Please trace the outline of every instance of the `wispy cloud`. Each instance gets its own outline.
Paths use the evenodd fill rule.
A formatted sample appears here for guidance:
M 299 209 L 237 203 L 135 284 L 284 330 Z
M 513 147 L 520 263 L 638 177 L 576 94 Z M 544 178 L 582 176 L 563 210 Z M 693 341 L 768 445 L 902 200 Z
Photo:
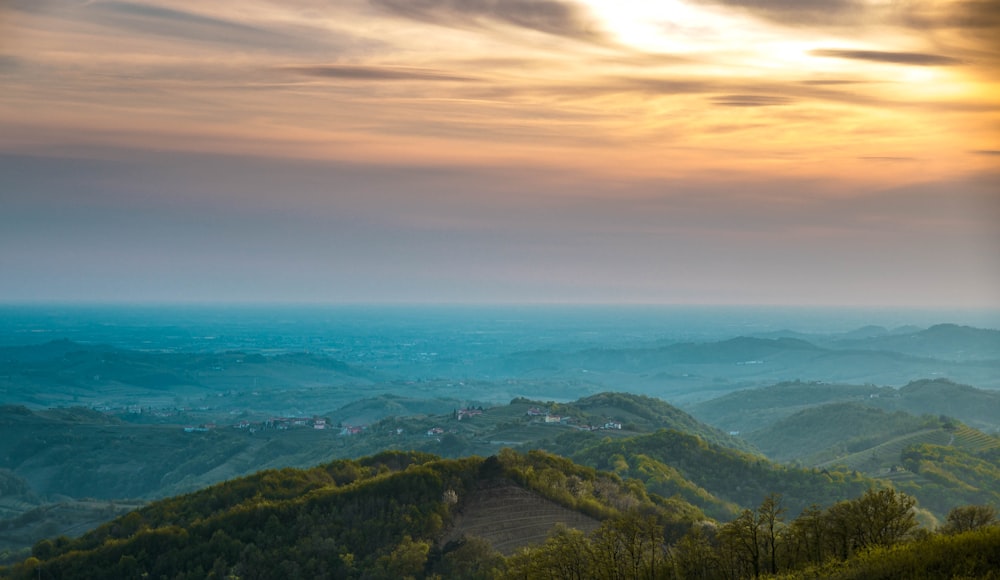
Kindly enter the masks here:
M 933 29 L 957 29 L 969 32 L 995 30 L 1000 29 L 1000 0 L 953 0 L 944 2 L 925 0 L 910 0 L 899 3 L 898 20 L 911 27 L 924 30 Z
M 720 5 L 741 9 L 772 21 L 795 25 L 836 25 L 858 20 L 866 9 L 866 4 L 859 0 L 696 0 L 701 3 Z
M 492 21 L 563 37 L 592 42 L 603 42 L 605 37 L 596 21 L 592 19 L 584 7 L 575 3 L 556 0 L 370 0 L 372 5 L 386 12 L 415 20 L 446 26 L 464 27 L 479 26 Z
M 431 69 L 404 67 L 379 66 L 341 65 L 314 65 L 312 66 L 295 66 L 285 67 L 284 70 L 305 75 L 326 78 L 375 81 L 408 81 L 412 80 L 429 81 L 460 81 L 465 82 L 479 80 L 471 76 L 459 75 Z
M 0 16 L 6 9 L 41 19 L 39 25 L 60 30 L 65 34 L 92 35 L 97 51 L 107 42 L 119 47 L 126 45 L 150 45 L 155 39 L 177 41 L 176 48 L 187 48 L 195 44 L 203 46 L 238 47 L 241 51 L 262 52 L 311 52 L 356 48 L 367 49 L 380 45 L 376 38 L 362 40 L 342 30 L 334 34 L 308 21 L 289 19 L 281 20 L 255 19 L 220 8 L 216 5 L 198 5 L 193 9 L 187 8 L 188 4 L 157 1 L 135 2 L 124 0 L 38 0 L 13 0 L 8 3 L 0 3 Z
M 899 52 L 863 50 L 829 49 L 816 49 L 809 52 L 814 56 L 860 60 L 874 62 L 922 66 L 948 66 L 960 64 L 960 60 L 946 56 L 933 54 L 906 52 Z
M 0 54 L 0 74 L 9 71 L 14 71 L 22 65 L 22 61 L 20 58 L 9 55 Z
M 757 107 L 778 106 L 791 104 L 793 100 L 787 97 L 766 95 L 753 95 L 733 94 L 714 97 L 710 100 L 716 105 L 731 107 Z
M 995 48 L 996 31 L 1000 31 L 1000 0 L 898 0 L 891 2 L 867 2 L 863 0 L 694 0 L 700 3 L 728 7 L 743 11 L 765 20 L 795 28 L 809 27 L 830 29 L 855 27 L 862 28 L 874 25 L 895 27 L 919 33 L 934 31 L 956 31 L 968 37 L 976 37 L 976 42 L 986 49 Z
M 248 39 L 255 35 L 271 36 L 269 32 L 237 21 L 211 17 L 188 11 L 151 5 L 120 1 L 87 3 L 79 8 L 79 16 L 113 27 L 146 34 L 175 37 L 188 40 L 209 41 L 231 40 L 235 38 L 241 41 Z
M 866 84 L 870 81 L 851 80 L 845 79 L 810 79 L 808 80 L 801 81 L 801 84 L 809 86 L 831 86 Z
M 868 161 L 883 162 L 906 162 L 917 161 L 917 158 L 913 157 L 905 156 L 862 156 L 858 158 L 860 159 Z

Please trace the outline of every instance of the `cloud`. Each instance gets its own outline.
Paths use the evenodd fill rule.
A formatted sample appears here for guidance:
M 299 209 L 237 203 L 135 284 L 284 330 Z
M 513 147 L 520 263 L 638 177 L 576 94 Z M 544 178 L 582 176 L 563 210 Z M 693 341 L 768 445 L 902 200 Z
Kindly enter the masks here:
M 222 44 L 239 46 L 241 50 L 272 50 L 295 51 L 330 47 L 331 43 L 348 45 L 355 40 L 339 35 L 335 39 L 315 28 L 275 24 L 249 24 L 236 19 L 216 17 L 176 8 L 124 1 L 87 2 L 73 10 L 51 11 L 52 15 L 74 20 L 90 20 L 103 26 L 107 26 L 143 36 L 154 36 L 208 44 Z
M 837 25 L 860 20 L 866 6 L 861 0 L 696 0 L 702 3 L 728 6 L 744 10 L 766 19 L 786 24 L 799 25 Z
M 277 40 L 292 40 L 278 37 L 275 33 L 235 21 L 206 16 L 176 9 L 121 1 L 112 1 L 92 4 L 87 6 L 88 10 L 112 25 L 142 33 L 173 37 L 205 42 L 235 42 L 248 45 Z
M 11 72 L 15 71 L 21 67 L 23 63 L 22 59 L 11 55 L 0 54 L 0 74 L 7 72 Z
M 481 25 L 486 21 L 493 21 L 563 37 L 592 42 L 603 42 L 605 38 L 599 27 L 583 7 L 573 3 L 553 0 L 370 0 L 372 5 L 383 11 L 411 19 L 445 26 L 464 27 Z
M 967 31 L 983 31 L 1000 29 L 1000 0 L 954 0 L 950 2 L 930 2 L 926 0 L 911 0 L 899 6 L 899 20 L 910 27 L 922 29 L 955 29 Z
M 862 156 L 858 158 L 860 159 L 868 161 L 885 162 L 904 162 L 917 161 L 917 158 L 913 157 L 903 156 Z
M 787 105 L 800 100 L 817 100 L 868 106 L 894 106 L 898 103 L 853 90 L 841 90 L 840 86 L 848 89 L 868 81 L 837 80 L 812 82 L 748 81 L 735 79 L 692 77 L 664 78 L 629 76 L 608 76 L 580 83 L 526 87 L 518 89 L 565 97 L 582 98 L 602 97 L 617 94 L 632 93 L 656 96 L 708 94 L 716 95 L 712 100 L 713 104 L 723 106 L 770 106 Z
M 33 0 L 9 0 L 3 4 L 3 8 L 22 12 L 33 13 L 42 13 L 53 3 L 42 0 L 37 1 Z
M 841 79 L 811 79 L 802 81 L 800 84 L 812 86 L 829 86 L 848 85 L 865 84 L 870 81 L 865 81 Z
M 825 49 L 816 49 L 809 52 L 812 56 L 850 59 L 884 63 L 923 66 L 947 66 L 959 64 L 962 62 L 948 56 L 921 53 L 860 50 Z
M 301 66 L 285 67 L 285 70 L 316 77 L 354 80 L 389 81 L 411 80 L 432 81 L 460 81 L 465 82 L 479 80 L 473 77 L 452 74 L 431 69 L 404 67 L 344 65 L 316 65 L 314 66 Z
M 721 106 L 738 107 L 762 107 L 787 105 L 793 102 L 791 98 L 785 97 L 765 95 L 754 95 L 733 94 L 714 97 L 711 99 L 713 104 Z
M 947 30 L 959 31 L 989 42 L 995 39 L 995 32 L 1000 30 L 1000 0 L 898 0 L 874 3 L 863 0 L 694 0 L 703 4 L 714 4 L 742 10 L 764 19 L 788 26 L 833 27 L 883 25 L 894 26 L 920 32 Z
M 260 33 L 260 29 L 232 21 L 201 15 L 195 13 L 145 4 L 141 4 L 122 1 L 108 1 L 91 5 L 97 8 L 114 13 L 122 17 L 128 17 L 145 20 L 153 20 L 161 22 L 171 22 L 187 26 L 207 26 L 219 30 L 227 30 L 243 32 Z

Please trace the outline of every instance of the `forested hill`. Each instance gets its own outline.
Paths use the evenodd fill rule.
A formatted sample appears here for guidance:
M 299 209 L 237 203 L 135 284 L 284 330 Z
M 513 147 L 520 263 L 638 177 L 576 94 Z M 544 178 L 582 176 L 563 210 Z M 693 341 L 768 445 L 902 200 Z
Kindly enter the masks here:
M 624 478 L 642 480 L 650 491 L 669 497 L 679 497 L 698 506 L 711 516 L 724 521 L 732 518 L 743 509 L 755 505 L 769 493 L 782 493 L 788 513 L 797 514 L 811 505 L 827 506 L 834 502 L 858 495 L 866 489 L 884 484 L 851 472 L 808 469 L 779 465 L 759 456 L 710 443 L 696 436 L 672 430 L 662 430 L 655 433 L 616 440 L 606 440 L 574 450 L 555 447 L 579 463 L 615 473 Z
M 86 579 L 129 578 L 200 579 L 342 578 L 346 579 L 453 578 L 493 580 L 527 578 L 746 579 L 764 576 L 794 578 L 993 578 L 1000 567 L 1000 535 L 994 507 L 970 506 L 953 510 L 940 531 L 919 530 L 915 499 L 890 489 L 870 490 L 822 509 L 813 507 L 792 518 L 780 495 L 770 494 L 723 525 L 706 520 L 699 510 L 676 497 L 668 500 L 647 491 L 641 482 L 579 466 L 564 458 L 536 451 L 523 455 L 507 449 L 495 456 L 445 460 L 422 453 L 389 452 L 358 460 L 341 460 L 307 470 L 266 471 L 176 498 L 160 501 L 123 516 L 74 541 L 64 537 L 38 542 L 27 560 L 0 570 L 0 577 L 21 580 L 36 578 Z
M 360 460 L 342 460 L 307 470 L 266 471 L 187 495 L 152 503 L 74 540 L 62 538 L 35 544 L 32 559 L 5 571 L 12 578 L 129 578 L 147 574 L 153 578 L 339 578 L 390 578 L 423 577 L 426 572 L 446 575 L 468 556 L 463 530 L 475 529 L 475 521 L 486 522 L 475 539 L 484 561 L 499 558 L 499 548 L 508 553 L 530 544 L 540 544 L 557 525 L 593 531 L 604 522 L 630 512 L 642 514 L 676 539 L 704 515 L 693 506 L 648 495 L 642 486 L 538 451 L 523 456 L 507 449 L 497 456 L 446 460 L 420 453 L 388 452 Z

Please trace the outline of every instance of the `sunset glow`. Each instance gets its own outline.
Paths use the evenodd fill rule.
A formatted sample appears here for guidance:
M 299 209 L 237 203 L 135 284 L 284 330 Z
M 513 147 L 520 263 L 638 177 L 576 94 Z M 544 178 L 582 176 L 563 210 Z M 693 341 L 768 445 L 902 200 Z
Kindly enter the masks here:
M 197 2 L 180 0 L 17 0 L 0 5 L 0 257 L 0 300 L 472 301 L 889 304 L 1000 307 L 1000 45 L 1000 5 L 994 0 L 815 2 L 708 0 L 635 1 L 395 0 Z

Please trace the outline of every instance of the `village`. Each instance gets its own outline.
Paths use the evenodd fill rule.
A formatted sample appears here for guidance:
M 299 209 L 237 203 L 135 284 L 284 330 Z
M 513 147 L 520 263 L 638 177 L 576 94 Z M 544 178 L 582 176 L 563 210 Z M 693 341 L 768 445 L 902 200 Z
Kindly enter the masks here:
M 529 424 L 535 424 L 559 426 L 564 426 L 583 431 L 622 430 L 622 422 L 610 420 L 598 425 L 579 424 L 575 418 L 570 416 L 554 414 L 547 409 L 538 407 L 531 407 L 523 415 L 529 418 Z M 457 409 L 452 416 L 458 421 L 468 420 L 482 415 L 488 411 L 481 407 Z M 426 437 L 437 437 L 449 432 L 456 432 L 452 430 L 447 430 L 439 425 L 427 430 Z
M 281 432 L 295 430 L 325 431 L 338 436 L 361 436 L 369 430 L 370 425 L 345 422 L 334 422 L 328 417 L 318 415 L 306 416 L 286 416 L 278 415 L 265 418 L 240 418 L 232 422 L 222 420 L 217 411 L 207 407 L 191 408 L 160 408 L 132 404 L 118 407 L 94 406 L 93 410 L 131 422 L 179 423 L 186 418 L 200 417 L 203 421 L 177 425 L 186 433 L 205 433 L 222 428 L 235 430 L 250 435 L 263 432 Z M 581 431 L 622 431 L 623 423 L 609 417 L 595 423 L 592 418 L 587 423 L 571 415 L 557 413 L 546 407 L 532 406 L 524 411 L 519 422 L 526 425 L 560 426 Z M 458 433 L 463 429 L 454 423 L 476 421 L 493 410 L 479 405 L 454 409 L 450 415 L 450 421 L 440 422 L 442 416 L 438 416 L 439 423 L 427 427 L 425 431 L 415 431 L 431 438 L 439 438 L 448 433 Z M 411 423 L 407 428 L 395 427 L 390 431 L 390 435 L 401 436 L 414 427 Z M 228 411 L 229 415 L 243 414 L 236 411 Z

